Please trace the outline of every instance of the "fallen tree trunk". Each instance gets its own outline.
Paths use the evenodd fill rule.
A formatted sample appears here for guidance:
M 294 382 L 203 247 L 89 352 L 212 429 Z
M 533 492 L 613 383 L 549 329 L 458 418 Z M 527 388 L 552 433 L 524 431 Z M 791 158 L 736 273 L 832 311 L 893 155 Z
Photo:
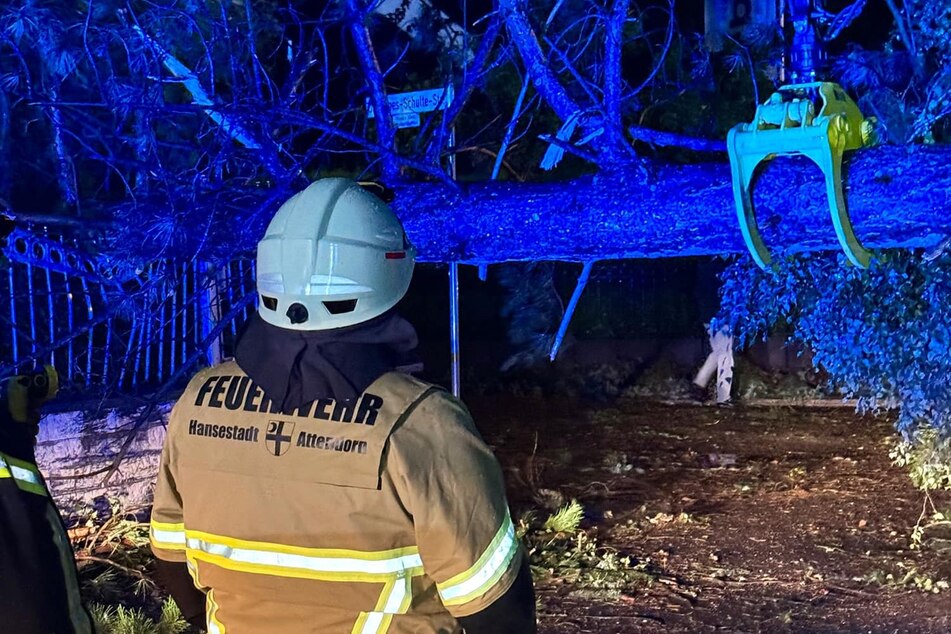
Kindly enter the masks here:
M 638 165 L 619 173 L 543 183 L 497 182 L 462 183 L 455 187 L 444 182 L 408 182 L 396 186 L 394 205 L 422 262 L 460 262 L 473 264 L 541 260 L 582 261 L 637 258 L 661 258 L 746 252 L 735 211 L 729 164 L 722 162 L 684 165 L 651 164 L 647 178 Z M 866 248 L 931 248 L 951 234 L 951 146 L 911 147 L 883 146 L 847 154 L 844 167 L 845 195 L 856 233 Z M 204 259 L 230 259 L 239 253 L 252 253 L 274 211 L 294 191 L 224 186 L 199 197 L 181 217 L 195 223 L 190 230 L 175 233 L 187 241 L 173 246 L 156 240 L 150 228 L 169 213 L 162 202 L 136 200 L 114 222 L 110 246 L 143 259 L 166 257 L 169 252 L 196 253 L 205 250 Z M 829 211 L 823 176 L 818 167 L 803 157 L 781 157 L 763 164 L 753 190 L 761 234 L 775 258 L 785 253 L 839 250 Z M 11 243 L 2 250 L 11 260 L 38 263 L 31 249 L 18 253 Z M 194 216 L 194 207 L 208 211 Z
M 456 190 L 442 183 L 415 183 L 398 187 L 394 205 L 419 253 L 419 261 L 481 263 L 538 260 L 586 261 L 594 259 L 659 258 L 746 252 L 734 208 L 729 165 L 722 163 L 652 167 L 648 180 L 634 167 L 619 176 L 598 175 L 565 182 L 464 184 Z M 855 152 L 846 156 L 844 172 L 846 198 L 857 235 L 868 249 L 933 247 L 951 232 L 951 147 L 882 147 Z M 783 157 L 768 162 L 754 183 L 754 196 L 761 233 L 775 256 L 785 253 L 838 250 L 821 171 L 807 159 Z

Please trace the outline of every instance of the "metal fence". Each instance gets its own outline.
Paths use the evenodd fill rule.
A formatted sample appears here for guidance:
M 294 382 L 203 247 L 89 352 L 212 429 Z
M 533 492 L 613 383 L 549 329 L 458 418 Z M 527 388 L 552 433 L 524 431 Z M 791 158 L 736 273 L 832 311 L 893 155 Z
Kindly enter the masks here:
M 16 229 L 1 247 L 8 265 L 0 276 L 0 297 L 7 305 L 0 309 L 0 378 L 45 362 L 57 367 L 64 389 L 82 390 L 85 394 L 106 393 L 133 394 L 148 391 L 191 369 L 183 366 L 195 364 L 196 352 L 204 362 L 213 363 L 231 355 L 242 323 L 249 317 L 255 305 L 241 299 L 253 292 L 253 259 L 238 259 L 218 269 L 204 262 L 159 260 L 132 272 L 123 272 L 81 249 L 75 236 L 42 228 Z M 226 316 L 228 323 L 218 324 Z
M 717 274 L 722 265 L 709 259 L 672 258 L 597 262 L 592 268 L 589 282 L 572 321 L 571 330 L 576 337 L 583 339 L 619 339 L 705 337 L 703 323 L 713 317 L 719 304 Z M 582 267 L 577 264 L 565 264 L 555 268 L 555 281 L 560 295 L 566 298 L 570 296 Z
M 66 229 L 55 231 L 42 227 L 17 228 L 0 247 L 9 264 L 0 273 L 0 378 L 48 362 L 59 370 L 63 387 L 92 398 L 99 394 L 145 394 L 181 376 L 182 383 L 200 363 L 214 364 L 232 355 L 242 326 L 255 309 L 253 257 L 238 258 L 221 267 L 198 261 L 156 260 L 135 271 L 121 271 L 93 253 L 95 247 L 80 248 L 79 240 Z M 604 262 L 594 267 L 590 285 L 572 323 L 572 331 L 580 338 L 622 339 L 626 338 L 686 336 L 702 332 L 701 321 L 709 318 L 716 306 L 708 307 L 698 291 L 706 287 L 716 291 L 712 275 L 704 282 L 696 261 Z M 577 276 L 577 264 L 555 267 L 555 280 L 561 295 L 569 294 Z

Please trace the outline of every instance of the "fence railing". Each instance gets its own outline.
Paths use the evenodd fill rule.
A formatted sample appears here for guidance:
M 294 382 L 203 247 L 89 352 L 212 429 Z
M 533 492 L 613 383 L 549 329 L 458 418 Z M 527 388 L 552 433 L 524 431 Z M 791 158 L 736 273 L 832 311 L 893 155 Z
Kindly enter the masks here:
M 156 260 L 133 272 L 120 270 L 81 245 L 69 226 L 55 230 L 35 226 L 16 229 L 0 247 L 9 265 L 0 270 L 0 379 L 43 362 L 56 366 L 64 387 L 94 398 L 98 394 L 147 394 L 179 373 L 187 377 L 194 368 L 182 368 L 183 364 L 193 363 L 197 352 L 204 363 L 213 364 L 233 355 L 242 326 L 255 309 L 254 294 L 254 263 L 251 257 L 238 258 L 221 266 L 199 261 Z M 699 330 L 698 324 L 716 308 L 700 308 L 696 290 L 714 283 L 694 279 L 696 263 L 617 262 L 594 267 L 591 284 L 572 326 L 583 337 L 667 336 Z M 575 276 L 576 266 L 564 269 Z
M 124 272 L 80 248 L 77 240 L 66 232 L 55 233 L 43 228 L 16 229 L 0 247 L 8 263 L 0 281 L 0 345 L 0 378 L 46 362 L 57 368 L 64 389 L 82 390 L 87 396 L 96 393 L 129 394 L 142 393 L 166 383 L 204 346 L 208 364 L 232 355 L 241 326 L 255 308 L 252 302 L 237 312 L 232 310 L 246 294 L 254 292 L 253 260 L 244 257 L 218 267 L 199 261 L 157 260 L 133 272 Z M 217 338 L 205 344 L 222 315 L 231 318 Z

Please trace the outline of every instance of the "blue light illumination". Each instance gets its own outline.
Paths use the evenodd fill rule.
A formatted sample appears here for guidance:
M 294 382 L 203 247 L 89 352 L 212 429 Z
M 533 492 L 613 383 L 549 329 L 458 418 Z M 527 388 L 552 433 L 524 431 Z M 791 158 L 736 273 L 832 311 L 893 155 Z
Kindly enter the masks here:
M 803 254 L 780 263 L 774 271 L 762 271 L 746 260 L 735 264 L 724 271 L 723 302 L 720 320 L 731 327 L 741 347 L 787 323 L 791 331 L 789 340 L 804 343 L 813 354 L 813 365 L 828 372 L 831 383 L 849 397 L 858 398 L 860 411 L 898 410 L 897 428 L 909 436 L 927 425 L 938 429 L 943 436 L 951 433 L 951 383 L 946 379 L 951 373 L 951 252 L 936 252 L 927 257 L 904 249 L 879 254 L 867 271 L 847 265 L 842 254 Z
M 236 320 L 252 311 L 251 273 L 243 267 L 277 207 L 316 177 L 342 174 L 381 181 L 396 192 L 392 202 L 423 262 L 484 265 L 501 262 L 571 261 L 586 264 L 556 339 L 563 337 L 593 264 L 603 260 L 738 254 L 727 276 L 725 305 L 739 340 L 796 317 L 796 338 L 808 344 L 839 386 L 869 407 L 900 402 L 903 431 L 924 421 L 943 426 L 951 414 L 947 387 L 951 280 L 945 255 L 923 265 L 912 248 L 932 249 L 951 235 L 951 150 L 948 146 L 951 80 L 948 25 L 940 1 L 874 7 L 859 0 L 830 14 L 819 0 L 795 0 L 786 6 L 794 36 L 785 51 L 775 9 L 769 1 L 751 3 L 764 28 L 759 41 L 724 21 L 719 45 L 706 45 L 684 26 L 685 10 L 671 2 L 539 2 L 502 0 L 460 24 L 415 22 L 411 34 L 374 2 L 309 3 L 91 2 L 78 12 L 56 3 L 26 3 L 0 9 L 0 193 L 21 218 L 37 212 L 63 222 L 65 247 L 41 222 L 19 229 L 4 251 L 10 260 L 8 320 L 30 323 L 12 341 L 15 359 L 66 358 L 69 372 L 115 377 L 120 386 L 167 388 L 217 340 L 234 342 Z M 877 258 L 867 274 L 840 263 L 822 175 L 807 158 L 778 157 L 761 170 L 754 191 L 757 226 L 780 268 L 771 274 L 753 271 L 739 230 L 723 140 L 731 125 L 749 120 L 759 95 L 812 76 L 844 85 L 863 111 L 880 119 L 873 131 L 883 145 L 846 154 L 842 183 L 857 237 Z M 412 132 L 397 128 L 387 115 L 388 95 L 447 86 L 457 95 L 447 110 L 429 113 Z M 212 296 L 221 303 L 216 324 L 210 322 Z M 461 33 L 460 42 L 431 37 L 435 33 Z M 878 36 L 858 33 L 870 25 L 884 26 Z M 40 290 L 37 305 L 20 298 Z M 67 310 L 63 325 L 52 316 Z
M 465 183 L 457 189 L 433 182 L 396 187 L 395 207 L 419 253 L 420 262 L 460 261 L 470 263 L 543 260 L 584 261 L 595 259 L 657 258 L 746 252 L 736 219 L 728 166 L 725 162 L 694 165 L 653 165 L 646 183 L 637 168 L 560 183 Z M 951 151 L 942 147 L 907 149 L 885 145 L 846 156 L 846 196 L 856 231 L 864 244 L 873 249 L 935 246 L 951 228 Z M 839 249 L 829 215 L 822 173 L 804 158 L 778 158 L 764 168 L 755 192 L 760 228 L 768 245 L 778 254 Z

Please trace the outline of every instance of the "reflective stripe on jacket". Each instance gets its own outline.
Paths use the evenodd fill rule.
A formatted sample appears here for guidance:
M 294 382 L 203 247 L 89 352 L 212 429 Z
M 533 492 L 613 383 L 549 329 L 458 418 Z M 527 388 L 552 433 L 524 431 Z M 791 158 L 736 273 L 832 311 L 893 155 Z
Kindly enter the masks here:
M 154 553 L 163 559 L 187 562 L 196 585 L 207 592 L 208 631 L 231 634 L 272 632 L 350 634 L 389 633 L 454 634 L 462 631 L 454 618 L 480 612 L 508 589 L 518 571 L 522 556 L 509 515 L 499 466 L 478 434 L 464 406 L 440 389 L 402 374 L 387 373 L 350 404 L 321 399 L 288 413 L 278 413 L 237 365 L 230 362 L 197 374 L 172 412 L 153 507 L 151 537 Z
M 0 452 L 0 478 L 12 478 L 19 489 L 37 495 L 46 497 L 48 494 L 39 471 L 36 466 L 28 462 L 17 459 Z
M 21 634 L 93 634 L 90 619 L 81 604 L 73 551 L 58 513 L 49 495 L 39 469 L 31 462 L 0 451 L 0 625 L 0 631 Z M 16 434 L 20 430 L 0 429 L 0 445 L 5 445 L 9 434 Z M 19 424 L 11 421 L 0 421 L 0 427 Z

